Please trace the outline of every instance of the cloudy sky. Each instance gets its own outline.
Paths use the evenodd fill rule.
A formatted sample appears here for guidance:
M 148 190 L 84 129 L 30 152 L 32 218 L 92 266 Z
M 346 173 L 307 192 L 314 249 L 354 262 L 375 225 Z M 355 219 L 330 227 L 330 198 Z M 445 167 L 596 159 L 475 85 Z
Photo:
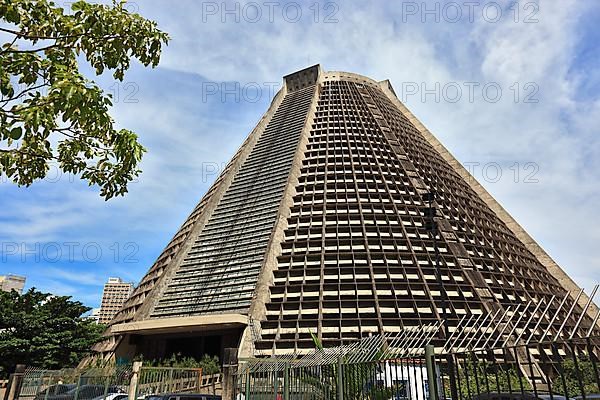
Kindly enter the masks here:
M 123 82 L 115 83 L 109 75 L 94 79 L 117 97 L 111 113 L 119 126 L 134 130 L 148 150 L 142 164 L 143 176 L 131 185 L 129 195 L 106 202 L 98 196 L 98 190 L 54 170 L 46 180 L 28 188 L 18 188 L 3 179 L 0 185 L 0 272 L 27 275 L 27 286 L 62 295 L 70 295 L 90 306 L 99 306 L 103 283 L 110 275 L 136 282 L 141 278 L 266 109 L 275 89 L 280 88 L 282 76 L 318 62 L 324 69 L 356 72 L 379 80 L 390 79 L 399 97 L 574 279 L 588 289 L 600 280 L 600 213 L 600 98 L 600 28 L 600 3 L 594 0 L 463 2 L 254 2 L 144 1 L 130 4 L 130 9 L 156 21 L 172 38 L 159 67 L 153 70 L 134 65 Z

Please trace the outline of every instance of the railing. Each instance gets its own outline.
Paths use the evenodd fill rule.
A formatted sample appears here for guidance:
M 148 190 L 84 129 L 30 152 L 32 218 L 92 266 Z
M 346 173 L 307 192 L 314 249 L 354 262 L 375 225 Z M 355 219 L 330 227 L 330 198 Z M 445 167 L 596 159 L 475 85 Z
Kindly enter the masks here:
M 232 399 L 295 399 L 315 399 L 456 400 L 519 400 L 523 399 L 562 400 L 570 399 L 583 400 L 600 400 L 600 337 L 585 338 L 560 340 L 483 350 L 436 354 L 432 345 L 426 345 L 419 349 L 414 347 L 407 351 L 391 352 L 382 348 L 374 349 L 372 340 L 365 345 L 356 346 L 349 352 L 341 348 L 318 350 L 307 356 L 296 358 L 291 356 L 243 360 L 239 367 Z
M 160 393 L 171 393 L 198 392 L 202 386 L 202 368 L 187 369 L 164 367 L 141 367 L 137 384 L 137 393 L 136 397 Z
M 91 368 L 83 370 L 74 369 L 48 370 L 32 368 L 27 369 L 23 376 L 17 396 L 19 400 L 50 400 L 59 395 L 66 400 L 82 400 L 106 395 L 110 393 L 127 392 L 131 373 L 131 367 L 113 367 L 103 368 Z
M 20 375 L 13 394 L 6 400 L 87 400 L 106 397 L 108 394 L 119 393 L 120 400 L 127 398 L 134 400 L 153 394 L 176 393 L 198 393 L 209 385 L 214 388 L 216 383 L 220 382 L 219 377 L 212 376 L 208 379 L 204 379 L 200 368 L 145 367 L 136 362 L 133 366 L 77 369 L 46 370 L 31 368 L 27 369 Z
M 202 380 L 200 386 L 199 392 L 204 393 L 210 393 L 214 395 L 217 394 L 221 394 L 222 390 L 222 374 L 218 373 L 220 374 L 204 375 L 202 376 Z
M 450 354 L 437 360 L 440 365 L 439 387 L 440 399 L 490 399 L 502 396 L 510 399 L 530 397 L 547 399 L 600 398 L 600 381 L 598 357 L 600 353 L 600 338 L 590 337 L 581 339 L 568 339 L 559 341 L 513 346 L 495 349 Z M 456 382 L 450 384 L 451 377 Z M 455 390 L 454 396 L 452 392 L 453 386 Z
M 400 359 L 346 364 L 341 358 L 337 364 L 310 366 L 296 366 L 292 363 L 286 363 L 273 368 L 239 374 L 237 387 L 233 398 L 256 399 L 335 399 L 426 399 L 429 395 L 429 388 L 427 382 L 427 368 L 424 356 L 408 359 Z

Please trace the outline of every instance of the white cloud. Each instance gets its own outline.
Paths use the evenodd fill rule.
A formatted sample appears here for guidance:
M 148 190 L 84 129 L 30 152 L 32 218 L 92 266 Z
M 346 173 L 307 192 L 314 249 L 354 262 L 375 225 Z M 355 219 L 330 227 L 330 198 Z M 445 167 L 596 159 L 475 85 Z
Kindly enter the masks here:
M 78 271 L 71 271 L 64 268 L 50 268 L 46 267 L 44 270 L 43 275 L 56 279 L 60 279 L 64 281 L 67 281 L 81 285 L 102 285 L 106 279 L 100 276 L 95 273 Z
M 400 6 L 340 3 L 336 24 L 302 22 L 289 24 L 277 16 L 275 24 L 263 19 L 258 24 L 223 22 L 217 17 L 202 23 L 201 3 L 182 1 L 175 5 L 157 1 L 140 2 L 140 13 L 155 20 L 173 36 L 161 63 L 162 70 L 137 72 L 132 77 L 140 86 L 140 103 L 115 105 L 114 114 L 118 123 L 139 133 L 150 152 L 144 158 L 140 182 L 132 185 L 129 196 L 106 204 L 80 186 L 59 186 L 64 193 L 43 203 L 17 205 L 9 214 L 23 216 L 18 223 L 7 223 L 7 236 L 52 240 L 70 229 L 82 231 L 92 240 L 139 237 L 148 245 L 156 243 L 142 238 L 143 234 L 162 232 L 153 251 L 156 255 L 211 183 L 202 181 L 202 163 L 225 163 L 264 112 L 267 105 L 249 103 L 217 105 L 202 102 L 200 81 L 277 82 L 286 74 L 316 62 L 329 70 L 345 70 L 364 74 L 375 79 L 390 79 L 399 95 L 404 82 L 426 83 L 430 89 L 435 83 L 496 82 L 503 88 L 503 98 L 497 103 L 486 102 L 479 91 L 473 103 L 464 98 L 454 104 L 442 99 L 439 103 L 413 95 L 406 104 L 462 162 L 498 162 L 505 166 L 533 162 L 540 166 L 536 184 L 522 184 L 523 168 L 519 184 L 507 178 L 513 171 L 504 170 L 506 178 L 497 183 L 481 182 L 579 283 L 600 280 L 600 262 L 594 251 L 600 236 L 596 199 L 600 188 L 600 141 L 597 130 L 600 125 L 600 100 L 579 98 L 577 91 L 583 74 L 573 72 L 572 62 L 580 36 L 577 23 L 590 5 L 571 0 L 560 2 L 540 2 L 539 23 L 515 23 L 510 17 L 493 24 L 479 17 L 472 23 L 403 23 Z M 538 103 L 523 103 L 527 81 L 539 85 Z M 517 82 L 520 88 L 519 102 L 515 102 L 510 86 Z M 127 270 L 142 275 L 151 262 Z

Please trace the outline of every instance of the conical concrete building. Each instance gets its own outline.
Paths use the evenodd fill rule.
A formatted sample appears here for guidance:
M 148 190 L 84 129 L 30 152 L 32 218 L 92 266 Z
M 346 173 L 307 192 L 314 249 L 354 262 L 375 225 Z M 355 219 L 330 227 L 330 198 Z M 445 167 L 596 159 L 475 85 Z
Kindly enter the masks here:
M 329 347 L 378 333 L 387 333 L 446 319 L 448 331 L 453 332 L 461 319 L 471 316 L 471 330 L 482 329 L 473 322 L 515 314 L 514 332 L 537 338 L 570 335 L 576 328 L 589 327 L 597 310 L 593 304 L 582 318 L 568 311 L 586 309 L 587 298 L 563 271 L 408 110 L 396 96 L 388 80 L 380 82 L 353 73 L 324 71 L 317 65 L 284 77 L 284 84 L 263 117 L 149 271 L 109 327 L 106 340 L 95 349 L 122 359 L 142 354 L 147 358 L 160 358 L 176 352 L 194 356 L 206 353 L 224 356 L 225 348 L 235 348 L 239 356 L 308 352 L 314 348 L 312 333 Z M 445 331 L 440 331 L 437 343 L 443 343 Z M 500 343 L 516 339 L 501 335 Z

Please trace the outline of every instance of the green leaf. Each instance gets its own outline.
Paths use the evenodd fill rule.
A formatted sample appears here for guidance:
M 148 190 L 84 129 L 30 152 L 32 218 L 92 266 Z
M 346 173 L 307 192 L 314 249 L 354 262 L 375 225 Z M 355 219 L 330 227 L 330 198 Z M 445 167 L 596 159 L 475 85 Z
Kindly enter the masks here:
M 20 127 L 14 127 L 9 133 L 9 137 L 14 140 L 17 140 L 21 138 L 22 134 L 22 128 Z
M 21 37 L 18 47 L 35 50 L 27 53 L 15 52 L 15 45 L 0 45 L 0 91 L 3 100 L 0 106 L 1 141 L 7 141 L 7 147 L 18 151 L 1 154 L 2 172 L 17 185 L 28 185 L 46 176 L 50 162 L 57 158 L 62 171 L 75 173 L 88 183 L 99 187 L 101 196 L 107 199 L 127 193 L 127 185 L 140 174 L 138 165 L 145 150 L 133 132 L 124 130 L 118 133 L 108 112 L 112 103 L 110 94 L 105 94 L 94 82 L 81 75 L 79 62 L 87 62 L 98 75 L 109 69 L 114 77 L 122 81 L 134 58 L 145 66 L 154 66 L 159 62 L 161 46 L 168 43 L 169 36 L 158 29 L 156 23 L 145 19 L 141 15 L 128 13 L 118 1 L 107 4 L 94 4 L 83 1 L 74 2 L 69 13 L 52 1 L 44 0 L 0 0 L 0 23 L 11 23 L 16 31 L 29 33 L 33 36 L 45 36 L 59 38 L 53 47 L 42 51 L 34 51 L 46 47 L 43 40 Z M 24 94 L 16 99 L 14 94 Z M 11 143 L 22 138 L 21 143 Z

